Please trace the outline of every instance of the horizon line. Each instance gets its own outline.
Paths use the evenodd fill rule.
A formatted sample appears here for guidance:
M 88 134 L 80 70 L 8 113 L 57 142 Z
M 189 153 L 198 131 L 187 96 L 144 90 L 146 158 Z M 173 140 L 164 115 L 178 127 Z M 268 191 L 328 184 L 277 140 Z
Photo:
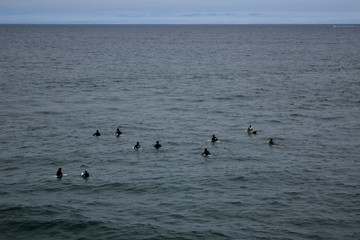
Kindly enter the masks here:
M 360 23 L 79 23 L 73 22 L 75 23 L 0 23 L 0 25 L 360 25 Z

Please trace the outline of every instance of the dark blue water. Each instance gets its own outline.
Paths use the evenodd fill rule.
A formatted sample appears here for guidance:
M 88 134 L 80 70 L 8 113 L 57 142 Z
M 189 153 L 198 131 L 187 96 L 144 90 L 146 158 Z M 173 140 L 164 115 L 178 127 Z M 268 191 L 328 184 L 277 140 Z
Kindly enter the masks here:
M 0 184 L 0 225 L 1 239 L 264 239 L 358 239 L 360 235 L 360 160 L 359 156 L 360 138 L 360 26 L 336 27 L 329 25 L 0 25 Z M 250 123 L 259 132 L 249 135 L 245 132 Z M 57 179 L 54 174 L 60 166 L 65 177 Z M 81 179 L 80 174 L 86 169 L 90 174 L 89 180 Z M 208 148 L 212 156 L 202 157 L 203 148 Z M 124 133 L 119 137 L 113 136 L 117 127 Z M 210 141 L 213 133 L 220 139 L 215 144 Z M 163 147 L 157 150 L 152 146 L 159 140 Z M 271 147 L 266 143 L 271 137 L 277 145 Z M 138 151 L 132 148 L 138 140 L 141 146 Z M 91 135 L 98 129 L 101 137 Z

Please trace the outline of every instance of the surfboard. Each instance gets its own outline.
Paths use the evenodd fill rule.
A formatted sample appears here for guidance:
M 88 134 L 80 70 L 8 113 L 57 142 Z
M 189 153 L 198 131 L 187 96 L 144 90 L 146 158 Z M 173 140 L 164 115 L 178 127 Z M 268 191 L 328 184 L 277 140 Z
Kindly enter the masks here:
M 257 134 L 257 130 L 252 130 L 254 131 L 244 131 L 247 132 L 249 134 Z
M 62 177 L 56 175 L 52 176 L 56 178 L 61 178 L 68 175 L 69 174 L 63 174 Z

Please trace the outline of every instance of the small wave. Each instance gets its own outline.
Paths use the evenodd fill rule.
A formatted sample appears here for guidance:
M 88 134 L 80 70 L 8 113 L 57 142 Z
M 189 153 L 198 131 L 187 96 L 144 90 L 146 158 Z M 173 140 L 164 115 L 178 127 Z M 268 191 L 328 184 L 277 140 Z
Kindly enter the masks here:
M 36 114 L 45 115 L 52 115 L 52 116 L 64 114 L 62 112 L 50 111 L 39 111 L 37 112 L 36 113 Z
M 15 218 L 19 218 L 29 216 L 36 215 L 40 216 L 41 215 L 48 216 L 52 216 L 56 214 L 57 212 L 54 210 L 53 210 L 46 208 L 35 207 L 21 206 L 9 206 L 5 205 L 7 206 L 1 206 L 0 209 L 0 215 L 6 215 L 11 216 Z
M 232 178 L 229 180 L 236 181 L 248 181 L 248 179 L 246 177 L 242 176 L 237 176 L 239 177 Z
M 55 236 L 59 239 L 73 239 L 74 236 L 77 236 L 77 239 L 87 239 L 90 235 L 92 239 L 93 238 L 107 236 L 108 239 L 112 236 L 119 236 L 114 229 L 107 227 L 106 224 L 101 221 L 89 221 L 76 219 L 72 220 L 68 219 L 42 220 L 26 220 L 21 219 L 17 220 L 7 220 L 3 221 L 0 228 L 1 232 L 6 233 L 5 236 L 9 239 L 13 238 L 17 240 L 19 236 L 22 236 L 26 239 L 46 239 Z
M 224 101 L 233 100 L 233 98 L 231 97 L 214 97 L 213 100 Z
M 268 119 L 268 122 L 273 123 L 281 123 L 281 121 L 279 120 L 274 119 L 270 119 L 269 121 Z
M 9 192 L 1 190 L 0 191 L 0 195 L 8 195 L 9 193 Z
M 159 193 L 171 192 L 175 191 L 176 187 L 170 185 L 165 183 L 138 182 L 132 182 L 134 183 L 129 182 L 123 183 L 117 182 L 119 183 L 113 183 L 105 184 L 95 187 L 93 187 L 92 191 L 94 194 L 101 193 L 108 190 L 119 192 L 124 192 L 132 194 L 146 193 L 150 193 L 154 194 Z M 86 186 L 83 187 L 86 188 Z

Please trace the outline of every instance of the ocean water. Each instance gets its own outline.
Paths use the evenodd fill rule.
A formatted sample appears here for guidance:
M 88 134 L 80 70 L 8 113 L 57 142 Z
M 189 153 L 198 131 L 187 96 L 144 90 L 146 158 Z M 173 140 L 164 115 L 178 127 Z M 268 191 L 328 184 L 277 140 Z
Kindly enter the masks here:
M 360 211 L 360 26 L 304 25 L 0 25 L 0 184 L 0 239 L 288 239 L 360 239 Z M 258 131 L 256 135 L 249 135 L 245 132 L 250 123 Z M 60 166 L 65 177 L 59 179 L 54 176 Z M 87 180 L 79 176 L 86 169 L 91 175 Z M 212 156 L 202 157 L 203 148 L 208 148 Z M 119 137 L 113 136 L 117 127 L 124 133 Z M 215 143 L 209 141 L 214 133 L 220 140 Z M 270 146 L 266 143 L 272 137 L 277 146 Z M 157 150 L 152 146 L 159 140 L 162 148 Z M 141 146 L 138 151 L 132 148 L 138 140 Z M 100 138 L 91 135 L 97 130 L 101 132 Z

